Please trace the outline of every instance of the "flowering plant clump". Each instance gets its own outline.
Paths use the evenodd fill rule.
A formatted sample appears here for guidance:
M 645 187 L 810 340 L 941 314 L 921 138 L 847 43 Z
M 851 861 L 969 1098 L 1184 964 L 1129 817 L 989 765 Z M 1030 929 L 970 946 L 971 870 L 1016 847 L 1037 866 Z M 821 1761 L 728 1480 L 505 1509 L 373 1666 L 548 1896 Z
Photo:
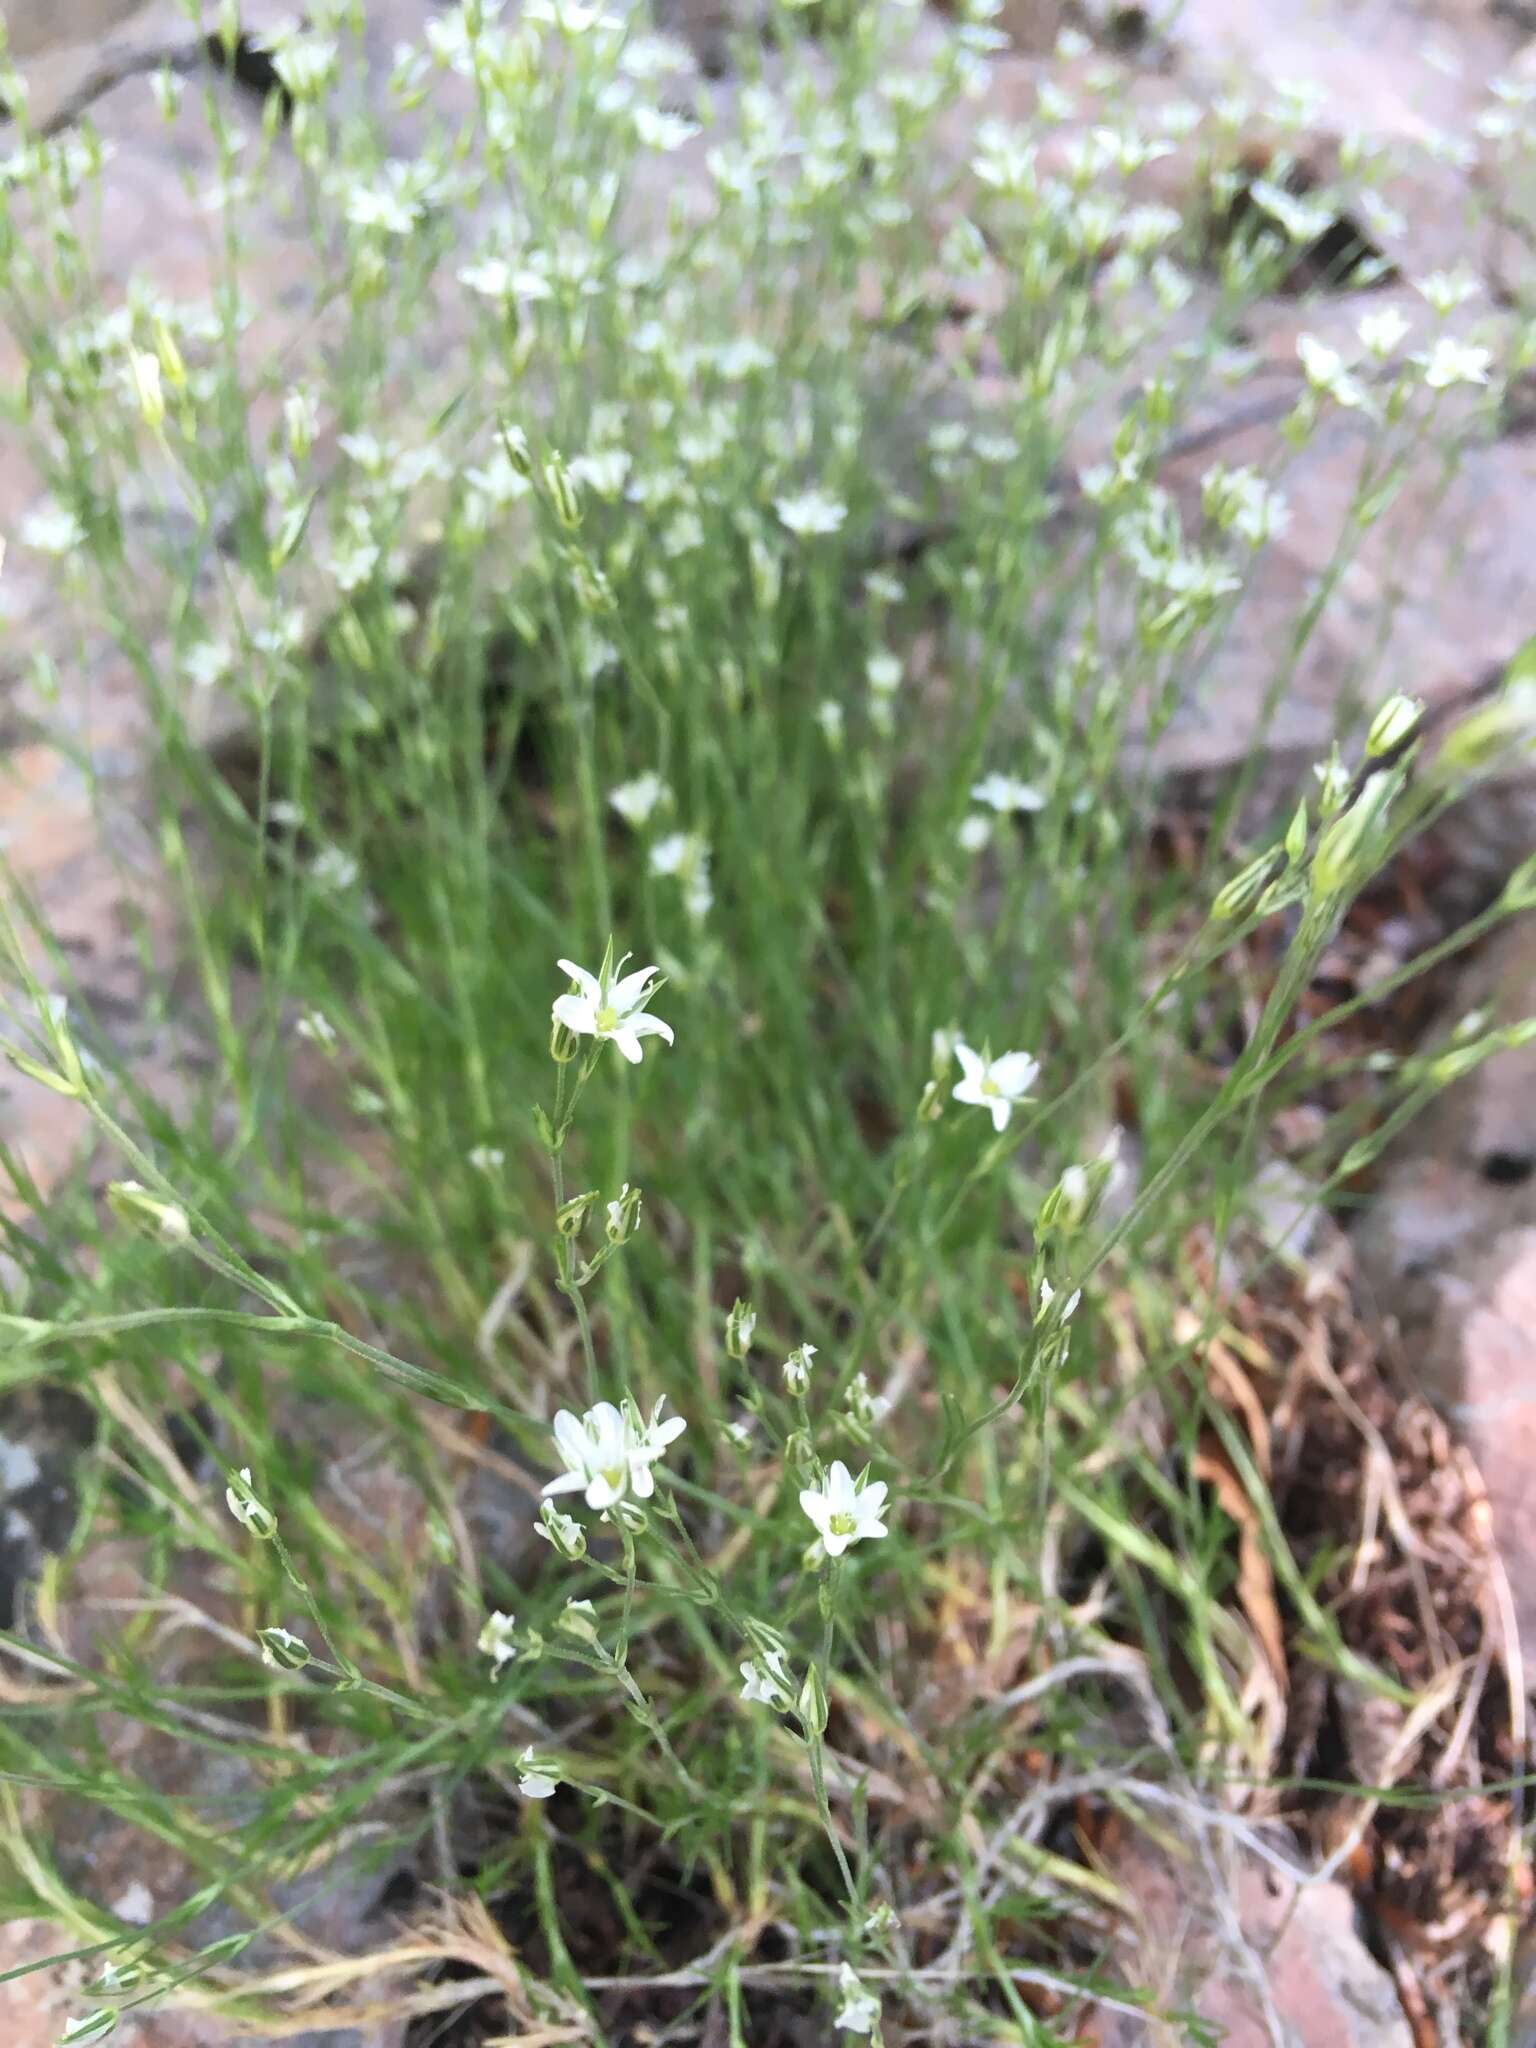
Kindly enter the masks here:
M 454 0 L 397 45 L 355 0 L 311 0 L 289 20 L 205 21 L 165 65 L 59 108 L 0 52 L 7 448 L 0 619 L 19 726 L 5 826 L 6 1095 L 0 1521 L 52 1500 L 0 1647 L 0 1867 L 54 1956 L 95 1955 L 66 2037 L 103 2040 L 143 2005 L 208 2038 L 357 2030 L 386 2003 L 413 2038 L 990 2041 L 1180 2022 L 1142 1964 L 1108 1846 L 1125 1817 L 1150 1816 L 1214 1882 L 1278 1776 L 1312 1772 L 1294 1702 L 1342 1684 L 1421 1724 L 1411 1817 L 1476 1805 L 1500 1898 L 1382 1899 L 1439 1929 L 1433 1998 L 1468 2031 L 1513 2004 L 1503 1879 L 1520 1868 L 1518 1739 L 1491 1634 L 1418 1672 L 1424 1546 L 1395 1510 L 1378 1531 L 1290 1529 L 1308 1389 L 1276 1359 L 1362 1356 L 1330 1208 L 1432 1092 L 1529 1035 L 1497 1011 L 1409 1050 L 1396 993 L 1536 898 L 1528 862 L 1460 935 L 1411 850 L 1463 793 L 1527 760 L 1536 725 L 1532 648 L 1460 709 L 1421 661 L 1437 560 L 1518 640 L 1523 539 L 1423 508 L 1512 498 L 1503 459 L 1534 354 L 1517 276 L 1433 268 L 1392 191 L 1407 143 L 1349 136 L 1325 185 L 1300 87 L 1211 98 L 1094 40 L 1104 9 L 1078 8 L 1052 59 L 1014 53 L 997 0 L 768 8 L 735 49 L 699 49 L 599 0 Z M 1536 92 L 1511 66 L 1458 134 L 1421 133 L 1418 161 L 1498 203 L 1499 251 L 1535 236 Z M 1283 802 L 1263 723 L 1293 696 L 1316 721 L 1346 675 L 1336 726 Z M 1340 1792 L 1289 1807 L 1298 1855 L 1336 1855 Z M 359 1892 L 390 1903 L 354 1954 L 327 1915 Z M 1463 1861 L 1375 1848 L 1382 1886 Z M 117 178 L 158 235 L 127 247 Z M 1276 1245 L 1276 1183 L 1306 1224 Z

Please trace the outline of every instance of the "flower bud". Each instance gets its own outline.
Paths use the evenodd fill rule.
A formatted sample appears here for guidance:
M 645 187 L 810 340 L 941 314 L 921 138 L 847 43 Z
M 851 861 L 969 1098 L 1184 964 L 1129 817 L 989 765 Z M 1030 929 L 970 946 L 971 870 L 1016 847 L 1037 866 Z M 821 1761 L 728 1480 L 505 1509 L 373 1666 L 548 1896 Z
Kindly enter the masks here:
M 556 1553 L 566 1561 L 575 1562 L 586 1554 L 587 1540 L 584 1531 L 575 1518 L 558 1510 L 552 1501 L 546 1500 L 541 1503 L 535 1533 L 551 1544 Z
M 157 1198 L 135 1181 L 109 1183 L 106 1193 L 109 1206 L 120 1220 L 144 1231 L 168 1245 L 181 1246 L 190 1240 L 191 1226 L 185 1211 L 175 1204 Z
M 534 466 L 526 435 L 522 428 L 515 425 L 503 423 L 499 428 L 500 438 L 509 461 L 515 471 L 527 480 L 532 478 Z
M 757 1321 L 756 1314 L 750 1304 L 738 1298 L 734 1303 L 727 1319 L 725 1341 L 726 1355 L 737 1360 L 744 1359 L 750 1349 Z
M 290 1671 L 302 1670 L 311 1660 L 310 1651 L 302 1639 L 282 1627 L 268 1627 L 258 1631 L 256 1638 L 261 1647 L 262 1661 L 267 1665 Z
M 260 1540 L 271 1540 L 276 1534 L 277 1524 L 275 1515 L 257 1498 L 252 1489 L 250 1468 L 242 1468 L 226 1489 L 226 1503 L 231 1514 L 247 1531 Z
M 558 1235 L 569 1240 L 577 1237 L 584 1226 L 592 1205 L 598 1198 L 598 1190 L 591 1189 L 570 1197 L 557 1209 L 555 1221 Z
M 819 1672 L 813 1664 L 807 1671 L 796 1705 L 796 1713 L 808 1737 L 820 1737 L 825 1731 L 829 1716 L 827 1696 Z
M 1365 752 L 1368 759 L 1374 759 L 1394 753 L 1403 746 L 1418 726 L 1423 712 L 1422 702 L 1396 692 L 1380 706 L 1370 726 L 1365 743 Z
M 558 1762 L 550 1756 L 535 1751 L 530 1744 L 518 1757 L 517 1766 L 519 1771 L 518 1790 L 523 1797 L 533 1800 L 543 1800 L 552 1796 L 558 1788 L 562 1775 Z
M 590 1600 L 569 1600 L 556 1620 L 556 1628 L 566 1635 L 595 1647 L 599 1644 L 594 1605 Z
M 1529 748 L 1536 740 L 1536 676 L 1524 676 L 1509 685 L 1497 699 L 1475 710 L 1457 724 L 1440 747 L 1435 766 L 1440 773 L 1454 778 L 1493 766 L 1509 751 Z
M 68 2022 L 59 2038 L 59 2048 L 83 2048 L 83 2044 L 103 2041 L 113 2032 L 117 2024 L 118 2013 L 104 2008 Z
M 1289 826 L 1284 841 L 1284 850 L 1288 862 L 1294 865 L 1302 859 L 1307 847 L 1310 831 L 1308 806 L 1304 797 L 1300 802 Z
M 1273 873 L 1278 861 L 1277 850 L 1271 849 L 1250 862 L 1223 885 L 1212 902 L 1210 916 L 1213 922 L 1235 921 L 1252 909 Z
M 161 379 L 161 365 L 158 357 L 150 352 L 135 349 L 129 351 L 128 374 L 130 386 L 145 424 L 153 432 L 163 424 L 166 411 Z
M 544 480 L 557 521 L 566 531 L 573 532 L 580 528 L 582 513 L 577 487 L 563 461 L 557 455 L 545 464 Z
M 1315 898 L 1326 898 L 1347 891 L 1365 864 L 1370 842 L 1390 803 L 1391 787 L 1387 775 L 1379 773 L 1370 777 L 1356 800 L 1323 833 L 1313 860 L 1312 889 Z
M 187 379 L 186 366 L 173 332 L 162 314 L 156 315 L 153 324 L 155 347 L 161 371 L 166 382 L 179 391 L 185 386 Z
M 625 1496 L 616 1501 L 606 1512 L 630 1536 L 641 1536 L 647 1532 L 649 1525 L 645 1510 L 635 1501 Z

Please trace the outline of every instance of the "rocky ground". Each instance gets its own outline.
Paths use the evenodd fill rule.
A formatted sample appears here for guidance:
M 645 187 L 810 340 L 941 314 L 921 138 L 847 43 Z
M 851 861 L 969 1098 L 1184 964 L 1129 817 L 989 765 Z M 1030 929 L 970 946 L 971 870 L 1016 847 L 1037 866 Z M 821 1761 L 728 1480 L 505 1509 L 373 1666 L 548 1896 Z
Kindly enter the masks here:
M 1506 215 L 1492 152 L 1475 127 L 1486 80 L 1500 70 L 1536 75 L 1536 18 L 1480 0 L 1319 0 L 1310 7 L 1190 0 L 1165 30 L 1153 10 L 1010 0 L 1002 16 L 1015 45 L 993 61 L 992 112 L 1029 105 L 1062 18 L 1096 23 L 1142 99 L 1205 97 L 1255 79 L 1306 75 L 1321 86 L 1299 147 L 1318 177 L 1332 173 L 1346 132 L 1407 141 L 1455 137 L 1414 190 L 1397 192 L 1400 222 L 1357 227 L 1384 265 L 1381 304 L 1406 290 L 1403 279 L 1455 261 L 1473 265 L 1493 306 L 1512 309 L 1536 287 L 1536 249 Z M 1391 1365 L 1464 1446 L 1473 1498 L 1482 1487 L 1507 1590 L 1508 1660 L 1536 1638 L 1536 1509 L 1526 1478 L 1536 1462 L 1536 1046 L 1501 1055 L 1444 1096 L 1389 1156 L 1348 1248 Z M 0 826 L 8 857 L 60 935 L 98 1013 L 112 1020 L 124 1046 L 172 1091 L 191 1042 L 146 1010 L 136 921 L 168 935 L 173 921 L 134 823 L 145 738 L 139 689 L 119 654 L 82 639 L 67 585 L 17 549 L 0 579 Z M 1284 773 L 1314 758 L 1368 667 L 1370 691 L 1404 688 L 1439 710 L 1473 700 L 1536 622 L 1536 404 L 1475 448 L 1449 485 L 1431 457 L 1350 569 L 1326 629 L 1307 650 L 1266 742 Z M 1133 1841 L 1115 1849 L 1120 1878 L 1140 1909 L 1128 1970 L 1181 1991 L 1235 2045 L 1290 2038 L 1313 2048 L 1410 2048 L 1435 2036 L 1415 2029 L 1389 1969 L 1365 1950 L 1355 1926 L 1346 1871 L 1302 1892 L 1244 1857 L 1218 1876 Z M 210 62 L 181 5 L 164 0 L 8 0 L 9 35 L 41 124 L 66 126 L 85 110 L 115 148 L 95 255 L 108 298 L 145 266 L 175 295 L 195 297 L 211 266 L 210 225 L 192 199 L 211 160 L 207 135 L 191 102 L 170 130 L 155 111 L 144 73 L 166 57 L 189 68 Z M 1161 749 L 1192 792 L 1248 759 L 1272 665 L 1273 622 L 1293 617 L 1335 549 L 1339 512 L 1354 478 L 1354 427 L 1343 414 L 1311 444 L 1290 488 L 1296 523 L 1269 556 L 1210 689 L 1192 696 Z M 0 1444 L 0 1578 L 25 1576 L 46 1544 L 71 1446 L 67 1413 L 12 1415 Z M 1168 473 L 1174 490 L 1193 493 L 1215 445 L 1233 463 L 1260 457 L 1295 384 L 1295 332 L 1323 332 L 1344 309 L 1284 297 L 1260 312 L 1247 339 L 1283 402 L 1258 416 L 1211 401 L 1208 439 Z M 1490 789 L 1447 828 L 1443 889 L 1472 902 L 1536 842 L 1536 778 Z M 246 288 L 262 310 L 245 343 L 263 359 L 313 313 L 306 261 L 275 192 L 268 234 L 250 241 Z M 60 2032 L 68 1972 L 5 1980 L 6 1971 L 57 1946 L 51 1929 L 23 1922 L 0 1930 L 0 2035 L 15 2048 L 46 2048 Z M 1536 1012 L 1536 929 L 1527 919 L 1440 989 L 1449 1018 L 1484 1005 L 1513 1020 Z M 44 1199 L 84 1138 L 70 1106 L 18 1079 L 0 1089 L 0 1134 L 26 1161 Z M 235 2037 L 194 2016 L 125 2021 L 117 2036 L 130 2048 L 225 2048 Z M 369 35 L 380 60 L 426 13 L 425 0 L 369 0 Z M 674 0 L 669 13 L 717 63 L 726 0 Z M 24 463 L 10 450 L 0 460 L 0 532 L 15 532 L 36 492 Z M 342 1948 L 378 1940 L 374 1897 L 349 1901 L 329 1937 Z M 1214 1930 L 1235 1910 L 1256 1976 L 1233 1979 Z M 258 93 L 227 70 L 214 77 L 235 121 L 260 121 Z M 38 654 L 52 654 L 68 681 L 58 703 L 40 702 L 33 681 Z M 403 2028 L 387 2018 L 355 2030 L 349 2048 L 395 2048 Z M 1160 197 L 1187 198 L 1189 165 L 1156 166 Z M 111 823 L 73 761 L 84 751 L 110 798 Z M 258 36 L 271 0 L 244 0 L 242 26 Z M 453 349 L 449 334 L 422 384 L 438 391 Z M 1100 2048 L 1126 2048 L 1144 2036 L 1114 2021 Z

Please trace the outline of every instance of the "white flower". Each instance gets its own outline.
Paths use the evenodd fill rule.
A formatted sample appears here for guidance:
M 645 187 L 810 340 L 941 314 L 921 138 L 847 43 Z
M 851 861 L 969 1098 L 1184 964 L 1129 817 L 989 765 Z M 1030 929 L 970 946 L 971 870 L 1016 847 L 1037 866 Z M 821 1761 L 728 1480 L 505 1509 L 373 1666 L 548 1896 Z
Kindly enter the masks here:
M 477 1171 L 489 1173 L 498 1169 L 504 1164 L 505 1154 L 502 1148 L 481 1144 L 472 1148 L 466 1156 L 468 1164 Z
M 1000 814 L 1037 812 L 1044 807 L 1045 798 L 1035 787 L 1014 776 L 993 772 L 972 787 L 970 793 L 972 800 Z
M 1492 353 L 1490 349 L 1461 342 L 1449 336 L 1440 336 L 1427 355 L 1415 358 L 1422 365 L 1425 385 L 1430 389 L 1441 390 L 1460 383 L 1483 385 L 1488 384 Z
M 554 1000 L 552 1016 L 575 1035 L 592 1035 L 600 1041 L 611 1041 L 626 1061 L 638 1064 L 642 1057 L 641 1038 L 657 1034 L 669 1045 L 673 1043 L 672 1027 L 646 1012 L 645 1006 L 653 994 L 652 977 L 658 972 L 654 965 L 614 979 L 630 956 L 624 955 L 615 971 L 605 965 L 601 979 L 565 958 L 557 963 L 577 987 Z
M 1321 202 L 1298 197 L 1271 180 L 1254 179 L 1248 189 L 1254 201 L 1282 227 L 1290 240 L 1301 245 L 1310 244 L 1325 235 L 1335 222 L 1332 208 Z
M 1415 288 L 1435 312 L 1444 317 L 1460 305 L 1478 294 L 1482 288 L 1480 282 L 1468 270 L 1432 273 L 1415 283 Z
M 832 1464 L 825 1489 L 806 1488 L 799 1493 L 800 1506 L 817 1529 L 829 1557 L 840 1556 L 853 1542 L 887 1535 L 887 1526 L 880 1518 L 889 1491 L 885 1482 L 855 1481 L 843 1461 L 837 1460 Z
M 634 108 L 632 118 L 636 137 L 644 147 L 668 153 L 680 148 L 700 132 L 698 124 L 683 117 L 642 104 Z
M 629 1492 L 644 1500 L 654 1494 L 655 1484 L 651 1468 L 687 1426 L 683 1417 L 662 1418 L 665 1397 L 657 1402 L 649 1423 L 643 1423 L 632 1403 L 626 1401 L 623 1408 L 601 1401 L 580 1417 L 565 1409 L 555 1415 L 553 1427 L 556 1444 L 568 1470 L 544 1486 L 544 1496 L 580 1490 L 593 1510 L 608 1510 Z
M 466 288 L 485 298 L 502 302 L 509 301 L 515 294 L 515 274 L 511 266 L 501 257 L 487 256 L 458 270 L 458 279 Z
M 976 1052 L 964 1042 L 957 1041 L 954 1050 L 964 1071 L 962 1080 L 952 1090 L 953 1100 L 988 1109 L 999 1134 L 1007 1127 L 1013 1107 L 1023 1100 L 1039 1072 L 1039 1062 L 1027 1053 L 1020 1051 L 1008 1052 L 994 1059 Z
M 477 1649 L 491 1659 L 495 1673 L 499 1674 L 505 1664 L 518 1655 L 513 1638 L 514 1616 L 502 1611 L 494 1611 L 486 1620 L 477 1638 Z
M 682 872 L 695 845 L 691 834 L 674 833 L 656 842 L 651 851 L 649 859 L 650 872 L 658 876 L 673 876 Z
M 1308 382 L 1315 390 L 1328 396 L 1345 409 L 1367 407 L 1368 399 L 1364 386 L 1345 366 L 1339 353 L 1310 334 L 1302 334 L 1297 340 L 1297 354 Z
M 310 877 L 317 887 L 342 893 L 353 887 L 360 877 L 359 863 L 354 856 L 338 846 L 330 845 L 318 851 L 310 865 Z
M 990 839 L 994 828 L 992 819 L 981 813 L 974 813 L 964 818 L 956 831 L 956 840 L 962 850 L 969 853 L 976 853 L 986 846 Z
M 33 511 L 22 522 L 19 537 L 23 543 L 40 553 L 58 557 L 74 551 L 86 540 L 84 530 L 74 513 L 65 508 L 51 502 Z
M 326 1049 L 334 1047 L 337 1041 L 336 1029 L 321 1012 L 312 1010 L 301 1014 L 294 1027 L 297 1036 Z
M 846 2031 L 864 2035 L 872 2034 L 880 2017 L 881 2008 L 879 1999 L 865 1988 L 852 1967 L 845 1962 L 840 1966 L 838 1982 L 843 2003 L 835 2017 L 834 2025 Z
M 568 1470 L 544 1486 L 544 1496 L 576 1490 L 583 1491 L 589 1507 L 604 1511 L 624 1495 L 631 1480 L 631 1436 L 624 1416 L 616 1406 L 606 1401 L 597 1404 L 580 1417 L 567 1410 L 558 1411 L 552 1424 L 556 1445 Z
M 866 664 L 866 674 L 870 689 L 880 696 L 888 696 L 894 693 L 901 684 L 903 672 L 901 660 L 891 649 L 881 648 L 871 653 Z
M 1410 323 L 1397 307 L 1388 306 L 1365 314 L 1359 320 L 1356 331 L 1361 344 L 1370 354 L 1380 359 L 1390 356 L 1410 332 Z
M 518 1791 L 523 1797 L 533 1800 L 549 1799 L 558 1788 L 559 1781 L 558 1768 L 550 1758 L 539 1756 L 529 1744 L 518 1758 Z
M 778 1712 L 788 1711 L 793 1704 L 794 1689 L 783 1651 L 768 1650 L 760 1656 L 741 1663 L 739 1667 L 743 1681 L 740 1698 L 745 1702 L 766 1705 Z
M 226 1489 L 226 1502 L 229 1510 L 236 1520 L 251 1533 L 264 1540 L 269 1539 L 276 1531 L 276 1519 L 270 1510 L 258 1500 L 252 1489 L 252 1476 L 250 1468 L 241 1468 L 236 1482 Z
M 847 506 L 827 493 L 813 488 L 793 496 L 782 497 L 775 501 L 775 508 L 782 523 L 790 532 L 801 538 L 826 536 L 838 532 L 847 518 Z
M 810 1344 L 801 1344 L 786 1360 L 782 1371 L 786 1386 L 792 1394 L 798 1396 L 804 1394 L 809 1385 L 813 1360 L 818 1347 Z

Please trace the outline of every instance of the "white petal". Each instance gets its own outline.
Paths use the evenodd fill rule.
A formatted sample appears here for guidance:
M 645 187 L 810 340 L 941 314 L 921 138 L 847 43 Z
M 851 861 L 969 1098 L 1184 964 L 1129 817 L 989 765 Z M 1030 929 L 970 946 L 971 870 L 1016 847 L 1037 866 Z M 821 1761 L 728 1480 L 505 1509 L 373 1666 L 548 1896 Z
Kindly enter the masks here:
M 985 1069 L 985 1063 L 975 1051 L 962 1041 L 956 1040 L 953 1050 L 963 1070 L 964 1079 L 960 1086 L 973 1084 L 983 1076 Z
M 600 985 L 596 977 L 571 961 L 563 958 L 556 963 L 577 986 L 584 998 L 594 1006 L 600 1001 L 601 993 Z
M 1012 1104 L 1004 1098 L 993 1097 L 990 1105 L 995 1131 L 1001 1134 L 1006 1128 L 1011 1117 Z
M 585 1473 L 578 1471 L 569 1471 L 549 1481 L 542 1487 L 542 1495 L 548 1496 L 582 1489 L 586 1484 Z
M 639 1064 L 642 1058 L 642 1049 L 638 1037 L 633 1030 L 627 1027 L 620 1027 L 609 1034 L 610 1040 L 626 1061 L 632 1064 Z
M 647 1012 L 636 1012 L 626 1019 L 627 1028 L 637 1036 L 658 1035 L 670 1046 L 674 1041 L 673 1029 L 659 1018 Z
M 1011 1052 L 1001 1056 L 992 1063 L 992 1078 L 1007 1096 L 1016 1097 L 1024 1093 L 1029 1087 L 1039 1071 L 1038 1062 L 1027 1052 Z
M 557 998 L 552 1005 L 552 1014 L 555 1020 L 577 1035 L 592 1035 L 596 1032 L 595 1010 L 593 1004 L 584 997 L 569 992 Z
M 657 973 L 656 967 L 652 965 L 625 976 L 613 985 L 609 995 L 612 1006 L 621 1013 L 632 1008 L 643 999 L 650 982 Z

